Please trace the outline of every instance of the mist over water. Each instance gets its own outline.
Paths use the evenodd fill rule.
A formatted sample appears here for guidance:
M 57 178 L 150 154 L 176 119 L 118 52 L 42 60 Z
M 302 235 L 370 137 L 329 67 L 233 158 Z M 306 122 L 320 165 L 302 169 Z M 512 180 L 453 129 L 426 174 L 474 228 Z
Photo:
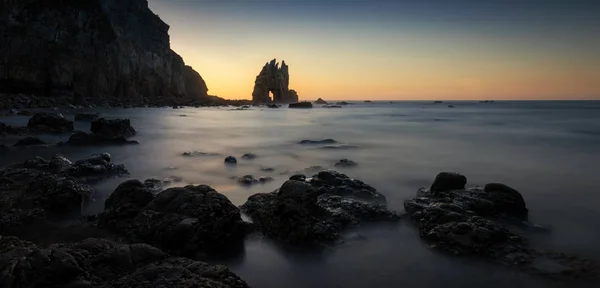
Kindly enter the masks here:
M 600 102 L 564 102 L 502 102 L 488 103 L 458 102 L 435 104 L 429 102 L 359 103 L 339 109 L 273 109 L 253 107 L 249 110 L 235 110 L 231 108 L 137 109 L 85 109 L 86 112 L 99 112 L 109 118 L 129 118 L 139 134 L 134 138 L 141 145 L 97 147 L 42 147 L 14 148 L 0 152 L 0 165 L 5 166 L 37 156 L 48 157 L 60 153 L 73 161 L 98 152 L 110 152 L 115 163 L 125 164 L 132 178 L 144 179 L 177 176 L 184 180 L 174 185 L 207 184 L 224 194 L 236 205 L 242 205 L 251 194 L 276 190 L 291 174 L 282 173 L 298 171 L 317 165 L 330 169 L 343 157 L 360 163 L 356 167 L 337 170 L 373 186 L 386 196 L 391 210 L 403 211 L 403 199 L 414 197 L 418 187 L 429 186 L 439 171 L 455 171 L 467 176 L 469 185 L 482 185 L 492 182 L 504 183 L 522 192 L 529 209 L 531 222 L 553 228 L 550 234 L 528 234 L 533 245 L 587 258 L 600 259 L 597 241 L 600 237 L 600 201 L 598 175 L 600 159 Z M 366 227 L 348 233 L 346 243 L 317 253 L 284 251 L 266 239 L 247 239 L 244 256 L 239 259 L 218 261 L 226 265 L 254 287 L 399 287 L 403 285 L 427 287 L 453 286 L 520 287 L 547 287 L 548 283 L 498 266 L 442 255 L 426 248 L 420 240 L 416 229 L 407 221 L 401 221 L 396 225 Z M 89 214 L 103 211 L 104 201 L 123 179 L 114 179 L 95 185 L 95 202 L 86 208 Z M 240 187 L 232 177 L 247 175 L 274 177 L 274 182 L 250 187 Z M 342 145 L 331 147 L 298 144 L 302 139 L 318 140 L 332 137 Z M 0 120 L 11 125 L 26 125 L 29 116 L 9 116 Z M 50 143 L 68 140 L 68 135 L 41 135 L 42 139 Z M 223 159 L 230 154 L 239 160 L 236 167 L 224 166 Z M 186 151 L 198 151 L 217 155 L 181 156 Z M 76 122 L 76 130 L 89 131 L 89 123 Z M 255 160 L 245 160 L 240 157 L 247 152 L 259 155 Z M 18 137 L 6 137 L 1 144 L 11 146 Z M 63 116 L 72 117 L 74 110 L 63 110 Z M 261 168 L 273 168 L 272 172 L 262 171 Z

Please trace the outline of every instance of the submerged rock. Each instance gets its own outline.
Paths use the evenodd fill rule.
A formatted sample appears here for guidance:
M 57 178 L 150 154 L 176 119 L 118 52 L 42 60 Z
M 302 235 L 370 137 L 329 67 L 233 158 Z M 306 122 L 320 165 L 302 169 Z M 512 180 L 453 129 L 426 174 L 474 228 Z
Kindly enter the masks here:
M 74 126 L 73 121 L 67 120 L 64 116 L 60 114 L 44 113 L 36 113 L 28 122 L 27 126 L 29 130 L 37 132 L 58 133 L 70 132 L 74 130 Z
M 128 138 L 134 136 L 136 133 L 136 131 L 131 124 L 129 119 L 118 119 L 108 120 L 104 118 L 99 119 L 91 122 L 91 127 L 90 129 L 93 134 L 108 138 Z
M 250 196 L 247 202 L 241 206 L 242 211 L 251 217 L 254 223 L 262 233 L 285 244 L 294 245 L 311 245 L 335 242 L 341 240 L 340 233 L 347 228 L 364 222 L 377 221 L 395 221 L 399 219 L 399 215 L 387 209 L 385 203 L 385 197 L 363 182 L 349 178 L 345 175 L 334 171 L 322 171 L 309 182 L 305 182 L 303 175 L 292 176 L 293 180 L 288 180 L 276 192 L 266 193 L 260 193 Z
M 219 154 L 214 153 L 210 153 L 198 151 L 188 151 L 181 154 L 184 156 L 216 156 Z
M 0 267 L 10 267 L 2 270 L 0 281 L 0 287 L 136 287 L 140 288 L 161 287 L 249 287 L 245 282 L 224 266 L 215 266 L 185 258 L 179 258 L 173 257 L 152 246 L 144 244 L 120 244 L 105 239 L 89 238 L 80 242 L 65 244 L 54 244 L 45 248 L 39 247 L 30 242 L 21 240 L 15 237 L 0 236 Z
M 201 255 L 212 255 L 236 250 L 242 245 L 245 232 L 245 224 L 241 218 L 240 211 L 227 198 L 210 187 L 205 185 L 170 188 L 161 192 L 155 198 L 147 185 L 138 181 L 130 180 L 120 185 L 115 192 L 106 201 L 106 211 L 100 215 L 99 225 L 114 231 L 132 241 L 148 243 L 159 247 L 175 255 L 194 257 Z
M 267 107 L 270 108 L 280 108 L 280 105 L 274 104 L 267 104 Z
M 336 140 L 332 139 L 328 138 L 330 139 L 314 140 L 302 140 L 298 143 L 300 144 L 309 145 L 330 144 L 332 144 L 339 143 Z
M 74 118 L 76 122 L 77 121 L 88 122 L 94 121 L 101 118 L 101 114 L 99 113 L 77 113 Z
M 288 104 L 288 108 L 313 108 L 313 106 L 311 102 L 299 102 L 297 103 L 292 103 Z
M 359 164 L 351 160 L 347 159 L 342 159 L 334 165 L 337 167 L 353 167 L 358 165 Z
M 21 139 L 14 144 L 13 146 L 18 147 L 26 146 L 45 145 L 46 143 L 40 139 L 36 137 L 28 137 Z
M 256 154 L 251 153 L 247 153 L 243 155 L 242 156 L 241 158 L 246 160 L 250 160 L 254 159 L 258 157 Z
M 256 178 L 252 175 L 244 175 L 246 176 L 239 177 L 237 180 L 238 183 L 242 185 L 249 186 L 255 184 L 261 184 L 269 182 L 275 180 L 271 177 L 267 176 L 261 176 L 258 178 Z
M 342 106 L 338 105 L 326 105 L 322 107 L 329 108 L 342 108 Z

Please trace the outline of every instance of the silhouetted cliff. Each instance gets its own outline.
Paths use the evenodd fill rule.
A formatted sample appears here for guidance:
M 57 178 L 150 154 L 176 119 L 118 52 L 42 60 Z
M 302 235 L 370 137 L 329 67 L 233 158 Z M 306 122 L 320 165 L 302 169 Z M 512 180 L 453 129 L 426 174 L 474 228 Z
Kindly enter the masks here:
M 0 12 L 0 93 L 24 93 L 63 99 L 73 103 L 152 104 L 188 103 L 201 101 L 207 97 L 207 87 L 200 75 L 190 67 L 185 65 L 182 58 L 170 49 L 169 26 L 150 10 L 146 0 L 4 0 Z

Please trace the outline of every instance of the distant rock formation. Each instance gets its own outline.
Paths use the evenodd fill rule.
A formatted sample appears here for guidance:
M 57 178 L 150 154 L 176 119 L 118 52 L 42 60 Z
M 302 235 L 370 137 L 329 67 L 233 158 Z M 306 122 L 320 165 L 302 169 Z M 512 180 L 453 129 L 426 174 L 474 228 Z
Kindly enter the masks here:
M 319 98 L 315 101 L 314 102 L 314 103 L 319 104 L 323 104 L 327 105 L 329 103 L 321 98 Z
M 283 60 L 280 68 L 278 63 L 275 58 L 270 62 L 266 63 L 257 77 L 256 77 L 254 89 L 252 95 L 253 102 L 258 103 L 268 103 L 272 102 L 281 103 L 291 103 L 298 102 L 298 96 L 295 90 L 289 89 L 289 72 L 288 67 Z M 269 93 L 273 92 L 273 99 L 270 98 Z
M 23 93 L 64 99 L 63 103 L 149 104 L 188 103 L 206 98 L 208 88 L 198 73 L 184 63 L 183 59 L 170 49 L 169 26 L 148 8 L 148 0 L 66 0 L 58 1 L 36 0 L 6 1 L 0 7 L 0 83 L 0 93 Z

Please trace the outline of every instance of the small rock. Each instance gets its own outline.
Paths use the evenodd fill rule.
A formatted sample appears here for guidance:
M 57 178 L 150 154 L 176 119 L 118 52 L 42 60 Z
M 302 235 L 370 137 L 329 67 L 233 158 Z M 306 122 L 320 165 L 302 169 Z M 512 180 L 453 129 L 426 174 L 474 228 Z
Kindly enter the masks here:
M 16 143 L 13 145 L 16 147 L 32 146 L 39 145 L 45 145 L 46 143 L 38 138 L 36 137 L 27 137 L 22 139 L 21 139 Z
M 90 129 L 93 134 L 99 135 L 108 138 L 117 138 L 119 137 L 128 138 L 136 135 L 136 131 L 131 124 L 129 119 L 118 119 L 108 120 L 104 118 L 99 119 L 91 122 L 91 127 Z
M 316 140 L 303 140 L 298 143 L 301 144 L 306 144 L 304 145 L 314 144 L 318 145 L 319 144 L 333 144 L 337 143 L 337 141 L 329 138 L 330 139 Z
M 466 177 L 462 175 L 457 173 L 445 172 L 440 172 L 436 177 L 430 189 L 433 192 L 440 192 L 454 190 L 464 189 L 467 182 Z
M 247 160 L 251 160 L 257 158 L 257 155 L 252 153 L 248 153 L 244 154 L 241 158 Z
M 272 172 L 276 169 L 269 167 L 263 167 L 262 166 L 261 171 L 268 172 Z
M 29 121 L 27 125 L 28 128 L 33 131 L 42 132 L 57 133 L 70 132 L 74 130 L 74 125 L 72 121 L 65 119 L 63 115 L 59 114 L 45 113 L 36 113 Z
M 198 151 L 188 151 L 181 154 L 184 156 L 215 156 L 219 154 L 213 153 L 209 153 Z
M 224 162 L 227 164 L 237 164 L 237 160 L 236 158 L 232 156 L 229 156 L 225 158 Z
M 313 107 L 312 103 L 308 102 L 300 102 L 298 103 L 290 103 L 288 106 L 288 108 L 302 108 L 304 109 L 309 108 L 313 108 Z
M 357 163 L 351 160 L 347 159 L 342 159 L 337 163 L 334 165 L 337 167 L 353 167 L 358 165 Z

